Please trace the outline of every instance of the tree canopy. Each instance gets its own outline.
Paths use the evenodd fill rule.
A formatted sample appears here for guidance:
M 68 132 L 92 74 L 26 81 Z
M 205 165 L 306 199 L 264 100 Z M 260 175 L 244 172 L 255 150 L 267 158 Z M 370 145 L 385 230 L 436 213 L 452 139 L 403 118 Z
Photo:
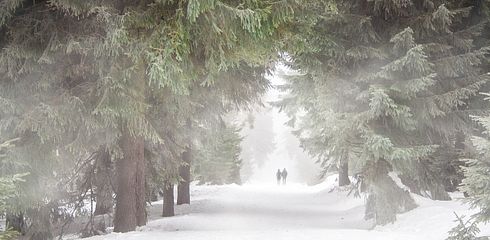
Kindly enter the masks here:
M 486 126 L 485 117 L 489 107 L 478 92 L 489 92 L 490 36 L 488 1 L 424 0 L 314 0 L 145 0 L 139 1 L 117 0 L 2 0 L 0 4 L 0 144 L 0 200 L 0 210 L 9 217 L 26 218 L 31 225 L 27 234 L 31 239 L 49 239 L 53 237 L 51 230 L 64 217 L 56 216 L 68 203 L 79 207 L 90 193 L 105 197 L 110 209 L 115 196 L 114 231 L 127 232 L 146 224 L 146 202 L 161 189 L 176 184 L 188 194 L 190 180 L 219 184 L 240 182 L 241 154 L 239 129 L 224 116 L 261 102 L 272 84 L 265 76 L 273 72 L 277 64 L 283 64 L 294 71 L 280 88 L 288 95 L 275 104 L 287 113 L 303 148 L 320 163 L 325 173 L 338 169 L 345 185 L 350 183 L 349 174 L 362 177 L 368 196 L 366 216 L 381 224 L 394 221 L 396 214 L 416 207 L 410 194 L 414 193 L 441 200 L 448 200 L 447 191 L 455 191 L 463 180 L 465 191 L 474 196 L 480 196 L 481 172 L 485 167 L 481 160 L 463 161 L 485 156 Z M 475 206 L 486 208 L 489 196 L 471 198 Z M 410 193 L 396 185 L 397 177 L 410 188 Z M 480 220 L 489 220 L 485 212 Z M 262 146 L 267 153 L 272 146 Z M 467 142 L 471 137 L 476 148 Z M 466 164 L 464 175 L 460 170 Z

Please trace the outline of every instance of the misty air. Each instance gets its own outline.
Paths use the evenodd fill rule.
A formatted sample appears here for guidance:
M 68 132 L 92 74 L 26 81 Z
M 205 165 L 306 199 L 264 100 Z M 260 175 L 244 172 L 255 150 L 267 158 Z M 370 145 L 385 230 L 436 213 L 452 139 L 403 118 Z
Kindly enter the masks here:
M 490 0 L 0 0 L 0 240 L 161 240 L 260 240 L 269 239 L 312 240 L 481 240 L 490 239 Z

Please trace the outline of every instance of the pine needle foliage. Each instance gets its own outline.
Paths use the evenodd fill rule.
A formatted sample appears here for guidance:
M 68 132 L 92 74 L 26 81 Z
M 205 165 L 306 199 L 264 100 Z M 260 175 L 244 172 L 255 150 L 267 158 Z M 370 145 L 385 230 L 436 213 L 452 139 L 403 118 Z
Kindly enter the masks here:
M 0 27 L 1 27 L 11 18 L 12 18 L 15 13 L 15 10 L 19 8 L 22 4 L 25 1 L 23 0 L 8 0 L 0 2 Z
M 20 183 L 24 182 L 23 178 L 26 174 L 21 175 L 16 175 L 9 177 L 4 177 L 0 178 L 0 212 L 4 213 L 7 211 L 11 211 L 13 204 L 12 204 L 19 195 L 18 188 Z M 19 233 L 15 231 L 10 229 L 10 226 L 6 225 L 7 229 L 4 231 L 0 232 L 0 240 L 9 240 L 18 238 Z
M 483 127 L 483 132 L 481 136 L 475 136 L 472 138 L 472 142 L 478 154 L 476 159 L 467 159 L 466 162 L 467 166 L 463 167 L 465 177 L 462 184 L 461 190 L 467 193 L 470 197 L 466 199 L 474 208 L 479 209 L 479 212 L 474 215 L 475 219 L 479 222 L 488 222 L 490 219 L 490 195 L 489 193 L 490 187 L 489 183 L 490 179 L 490 164 L 489 157 L 490 141 L 488 141 L 490 125 L 490 117 L 487 115 L 483 116 L 473 116 L 473 119 Z M 489 94 L 485 94 L 487 102 L 490 98 L 488 98 Z
M 2 172 L 19 173 L 30 172 L 16 207 L 26 210 L 45 201 L 59 202 L 58 190 L 65 187 L 59 177 L 77 173 L 73 168 L 78 161 L 103 148 L 110 152 L 113 160 L 122 159 L 126 150 L 120 143 L 121 138 L 142 139 L 153 154 L 161 159 L 172 159 L 184 147 L 192 145 L 193 129 L 183 128 L 189 120 L 196 126 L 209 124 L 231 109 L 244 106 L 256 100 L 270 85 L 262 76 L 276 56 L 280 42 L 276 41 L 282 34 L 279 29 L 284 28 L 301 1 L 184 1 L 162 0 L 133 2 L 63 0 L 41 1 L 9 1 L 1 1 L 0 20 L 0 125 L 1 141 L 19 138 L 14 147 L 6 153 L 2 161 Z M 167 166 L 168 170 L 181 163 L 174 158 Z M 174 172 L 168 171 L 167 178 L 175 178 Z
M 487 15 L 479 11 L 488 3 L 477 4 L 470 1 L 403 1 L 382 0 L 378 1 L 335 1 L 336 9 L 316 8 L 320 13 L 302 26 L 299 37 L 292 37 L 291 47 L 284 63 L 298 72 L 287 77 L 287 84 L 282 88 L 290 94 L 278 104 L 288 112 L 305 149 L 320 162 L 326 171 L 338 168 L 342 162 L 349 162 L 353 171 L 377 172 L 367 167 L 387 161 L 393 170 L 419 182 L 427 182 L 431 185 L 441 184 L 437 174 L 428 174 L 429 169 L 420 164 L 436 159 L 439 147 L 454 144 L 454 137 L 459 131 L 469 135 L 474 129 L 469 114 L 481 111 L 481 98 L 476 94 L 488 86 L 489 76 L 486 71 L 488 67 L 487 57 L 489 53 Z M 376 176 L 366 176 L 366 180 L 375 183 Z M 443 190 L 443 195 L 431 193 L 437 199 L 446 195 Z M 433 187 L 426 191 L 439 191 L 440 187 Z M 433 176 L 429 180 L 421 176 Z
M 241 154 L 240 143 L 242 139 L 239 133 L 240 129 L 233 125 L 229 126 L 223 123 L 223 125 L 217 129 L 211 129 L 207 131 L 211 131 L 203 141 L 196 154 L 196 160 L 197 162 L 195 166 L 196 179 L 202 184 L 218 184 L 218 185 L 235 183 L 236 184 L 241 184 L 240 171 L 241 165 L 240 152 Z
M 473 219 L 465 220 L 464 221 L 465 216 L 459 216 L 455 213 L 457 220 L 454 221 L 458 223 L 458 225 L 452 229 L 449 233 L 449 237 L 445 239 L 448 240 L 476 240 L 481 239 L 479 240 L 489 239 L 485 237 L 477 237 L 477 236 L 480 231 L 480 230 L 477 225 L 477 221 L 471 220 Z

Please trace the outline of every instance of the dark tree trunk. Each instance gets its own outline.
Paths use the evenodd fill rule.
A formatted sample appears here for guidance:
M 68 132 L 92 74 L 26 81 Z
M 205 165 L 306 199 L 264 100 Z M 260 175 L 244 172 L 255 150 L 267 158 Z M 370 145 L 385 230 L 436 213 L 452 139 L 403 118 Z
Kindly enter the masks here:
M 466 151 L 465 140 L 465 135 L 463 131 L 458 131 L 456 134 L 455 143 L 454 147 L 455 147 L 457 159 L 454 160 L 458 162 L 456 162 L 453 167 L 453 173 L 455 177 L 446 183 L 447 187 L 447 191 L 453 192 L 458 190 L 458 189 L 461 184 L 464 177 L 463 171 L 461 171 L 461 167 L 467 166 L 466 165 L 465 161 L 461 161 L 461 159 L 468 158 L 468 156 L 465 156 Z
M 456 134 L 454 148 L 460 153 L 464 152 L 465 148 L 465 136 L 464 132 L 460 131 L 459 130 Z
M 445 189 L 444 185 L 440 183 L 433 183 L 430 187 L 431 199 L 434 200 L 444 201 L 448 201 L 452 200 L 448 193 Z
M 145 225 L 146 221 L 145 199 L 144 164 L 144 143 L 143 138 L 130 136 L 125 132 L 121 138 L 121 146 L 124 156 L 116 162 L 117 180 L 117 190 L 114 223 L 114 232 L 123 232 L 134 231 L 137 226 Z
M 236 184 L 241 185 L 241 178 L 240 174 L 241 166 L 241 160 L 235 160 L 234 165 L 233 163 L 232 169 L 228 178 L 226 181 L 227 184 Z
M 104 149 L 101 149 L 98 154 L 97 158 L 96 167 L 96 176 L 95 174 L 96 182 L 96 206 L 95 210 L 94 215 L 101 215 L 111 213 L 113 212 L 113 201 L 111 181 L 111 175 L 112 170 L 111 165 L 111 157 L 109 152 Z
M 399 175 L 399 177 L 404 185 L 408 187 L 410 189 L 411 193 L 420 195 L 426 197 L 428 197 L 426 193 L 424 196 L 422 189 L 421 188 L 421 184 L 416 180 L 412 177 L 410 177 L 406 175 Z
M 22 213 L 16 214 L 7 213 L 6 216 L 6 226 L 9 228 L 22 234 L 24 234 L 26 230 L 26 224 L 24 219 L 24 215 Z
M 141 143 L 141 158 L 138 159 L 136 173 L 136 210 L 137 226 L 142 226 L 146 225 L 147 221 L 146 202 L 147 204 L 146 197 L 146 163 L 144 157 L 144 142 L 143 138 L 140 139 Z
M 343 161 L 341 161 L 339 168 L 339 186 L 346 186 L 350 184 L 351 183 L 349 179 L 348 170 L 349 170 L 348 159 L 343 159 Z
M 179 167 L 179 174 L 182 179 L 178 184 L 178 188 L 177 205 L 186 204 L 190 204 L 190 182 L 191 178 L 190 174 L 191 156 L 191 151 L 190 147 L 186 147 L 186 149 L 182 154 L 182 160 L 184 164 Z
M 390 164 L 384 160 L 379 160 L 368 165 L 365 170 L 366 178 L 369 188 L 369 194 L 366 205 L 365 219 L 374 218 L 376 225 L 383 225 L 394 222 L 396 219 L 396 214 L 405 212 L 411 210 L 417 206 L 409 192 L 399 187 L 388 174 L 391 170 Z
M 164 183 L 163 194 L 163 211 L 162 215 L 163 217 L 167 217 L 174 216 L 174 185 L 167 181 Z
M 53 239 L 53 235 L 52 231 L 53 229 L 50 216 L 50 210 L 47 206 L 43 206 L 38 209 L 32 209 L 29 213 L 29 218 L 31 222 L 26 235 L 27 239 L 32 240 L 49 240 Z

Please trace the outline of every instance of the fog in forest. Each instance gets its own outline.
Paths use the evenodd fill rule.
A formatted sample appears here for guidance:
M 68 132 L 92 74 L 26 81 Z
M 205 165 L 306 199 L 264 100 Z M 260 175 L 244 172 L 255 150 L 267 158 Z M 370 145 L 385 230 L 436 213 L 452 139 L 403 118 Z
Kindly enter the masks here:
M 260 240 L 265 239 L 324 240 L 490 240 L 490 0 L 148 0 L 144 1 L 52 0 L 0 0 L 0 240 L 161 240 Z
M 244 183 L 257 184 L 276 184 L 276 179 L 275 174 L 277 169 L 288 169 L 288 183 L 306 184 L 311 185 L 319 182 L 320 168 L 315 162 L 300 146 L 299 139 L 291 132 L 295 129 L 287 125 L 288 118 L 286 114 L 270 104 L 282 98 L 283 93 L 275 87 L 285 83 L 280 75 L 289 71 L 286 67 L 279 65 L 274 74 L 268 76 L 273 86 L 264 97 L 263 106 L 256 106 L 253 110 L 241 112 L 240 116 L 245 123 L 241 133 L 244 139 L 241 144 L 242 150 L 241 157 L 243 161 L 241 176 Z

